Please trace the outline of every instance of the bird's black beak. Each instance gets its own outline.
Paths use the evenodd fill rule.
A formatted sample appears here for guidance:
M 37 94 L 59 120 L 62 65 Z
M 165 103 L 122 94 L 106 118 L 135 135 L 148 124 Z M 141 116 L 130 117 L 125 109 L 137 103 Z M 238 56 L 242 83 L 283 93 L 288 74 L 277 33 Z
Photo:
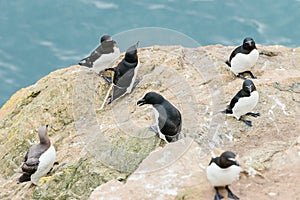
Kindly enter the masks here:
M 146 103 L 145 99 L 140 99 L 137 103 L 138 106 L 142 106 L 142 105 L 146 104 Z
M 138 48 L 139 42 L 138 40 L 136 44 L 135 43 L 136 48 Z
M 235 158 L 229 158 L 228 160 L 232 162 L 234 165 L 239 166 L 240 166 L 238 162 Z
M 136 52 L 138 47 L 139 41 L 137 43 L 127 49 L 126 52 L 129 53 Z
M 237 160 L 233 163 L 237 166 L 241 166 L 240 165 Z

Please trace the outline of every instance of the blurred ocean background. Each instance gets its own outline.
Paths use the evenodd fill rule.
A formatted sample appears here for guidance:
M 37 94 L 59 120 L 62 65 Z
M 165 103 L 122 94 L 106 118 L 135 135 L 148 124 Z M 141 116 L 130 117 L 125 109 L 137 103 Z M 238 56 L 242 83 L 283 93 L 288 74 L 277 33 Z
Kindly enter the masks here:
M 115 0 L 110 1 L 98 0 L 29 0 L 20 0 L 16 1 L 6 0 L 0 0 L 0 107 L 9 99 L 9 97 L 22 87 L 27 87 L 52 71 L 75 64 L 82 58 L 87 55 L 98 45 L 100 36 L 104 34 L 117 35 L 125 31 L 137 28 L 150 27 L 160 27 L 177 31 L 188 36 L 195 41 L 197 45 L 211 45 L 215 44 L 232 45 L 239 45 L 245 36 L 252 36 L 257 44 L 270 45 L 278 44 L 293 47 L 300 46 L 299 34 L 300 28 L 300 0 L 287 0 L 283 1 L 267 0 L 254 0 L 250 1 L 242 0 L 153 0 L 140 1 L 136 0 L 119 1 Z M 174 44 L 182 45 L 187 44 L 181 41 L 172 40 Z M 150 45 L 140 40 L 140 47 Z M 120 46 L 123 51 L 125 47 Z

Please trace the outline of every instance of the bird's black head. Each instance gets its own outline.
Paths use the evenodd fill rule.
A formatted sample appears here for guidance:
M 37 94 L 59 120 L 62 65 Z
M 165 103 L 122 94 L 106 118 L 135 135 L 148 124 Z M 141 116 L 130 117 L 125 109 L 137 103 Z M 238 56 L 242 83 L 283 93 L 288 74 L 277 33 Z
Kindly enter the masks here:
M 157 93 L 153 92 L 148 92 L 144 97 L 137 102 L 137 105 L 141 106 L 145 104 L 152 104 L 150 105 L 158 104 L 162 103 L 164 101 L 164 97 L 161 95 Z
M 243 48 L 247 50 L 251 50 L 256 49 L 255 40 L 254 42 L 253 38 L 249 37 L 246 37 L 243 42 Z
M 112 41 L 112 37 L 109 35 L 103 35 L 100 40 L 101 44 L 103 41 Z
M 252 80 L 246 79 L 245 81 L 244 79 L 243 86 L 243 90 L 248 93 L 250 93 L 256 90 L 256 88 Z
M 230 151 L 226 151 L 222 153 L 220 157 L 220 165 L 222 168 L 226 168 L 232 166 L 230 165 L 235 165 L 239 166 L 239 165 L 236 159 L 236 155 L 232 152 Z
M 126 50 L 125 56 L 125 60 L 130 63 L 134 63 L 137 62 L 138 57 L 137 54 L 137 49 L 139 42 L 136 43 L 136 44 L 130 47 Z

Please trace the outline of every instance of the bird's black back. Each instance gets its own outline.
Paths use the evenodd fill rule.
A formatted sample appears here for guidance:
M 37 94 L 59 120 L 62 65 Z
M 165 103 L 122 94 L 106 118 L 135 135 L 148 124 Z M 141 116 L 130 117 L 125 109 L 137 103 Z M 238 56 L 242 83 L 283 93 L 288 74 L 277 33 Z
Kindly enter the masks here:
M 39 163 L 39 159 L 42 154 L 49 148 L 50 144 L 49 142 L 49 145 L 43 145 L 39 144 L 32 146 L 26 154 L 24 160 L 24 161 L 21 167 L 22 171 L 22 175 L 19 177 L 18 182 L 20 183 L 28 181 L 32 180 L 30 179 L 31 175 L 35 173 L 37 171 Z
M 32 174 L 36 172 L 39 163 L 39 159 L 42 154 L 50 147 L 50 143 L 49 145 L 44 145 L 38 144 L 33 146 L 31 146 L 24 159 L 24 162 L 22 166 L 22 171 L 27 173 Z
M 136 65 L 137 67 L 138 61 L 134 62 L 135 63 L 130 63 L 123 59 L 118 65 L 118 66 L 114 68 L 114 74 L 113 83 L 116 85 L 120 87 L 127 87 L 129 86 L 134 75 L 134 72 Z
M 165 100 L 160 104 L 153 104 L 154 108 L 156 108 L 159 113 L 159 121 L 158 125 L 161 132 L 163 134 L 167 136 L 174 136 L 178 134 L 181 130 L 181 123 L 182 125 L 181 115 L 179 111 L 169 102 L 166 100 Z

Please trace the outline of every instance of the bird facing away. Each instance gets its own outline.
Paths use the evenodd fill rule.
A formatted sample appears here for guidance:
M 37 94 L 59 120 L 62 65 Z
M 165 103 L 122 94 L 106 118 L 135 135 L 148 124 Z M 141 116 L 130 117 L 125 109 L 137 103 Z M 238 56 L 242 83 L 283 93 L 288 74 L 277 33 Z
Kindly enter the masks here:
M 218 191 L 220 187 L 225 187 L 228 193 L 228 197 L 235 200 L 239 199 L 236 195 L 235 196 L 229 188 L 229 186 L 234 180 L 238 179 L 239 175 L 242 170 L 242 168 L 241 168 L 236 160 L 236 156 L 233 152 L 229 151 L 226 151 L 222 153 L 220 157 L 218 157 L 212 158 L 206 170 L 207 177 L 212 186 L 215 188 L 216 192 L 214 200 L 219 200 L 223 198 L 223 197 Z
M 226 63 L 230 68 L 233 73 L 238 77 L 245 79 L 245 77 L 241 74 L 245 73 L 249 73 L 251 77 L 255 79 L 256 78 L 250 70 L 256 63 L 258 59 L 259 55 L 259 53 L 256 47 L 255 41 L 252 38 L 249 37 L 245 38 L 242 45 L 234 49 L 234 50 L 231 54 L 229 60 L 226 61 Z
M 40 142 L 41 143 L 31 146 L 25 156 L 24 161 L 21 168 L 22 172 L 21 171 L 22 175 L 19 177 L 18 182 L 19 183 L 30 181 L 34 184 L 37 185 L 40 178 L 44 176 L 52 169 L 55 162 L 56 156 L 56 152 L 54 147 L 51 143 L 47 133 L 47 129 L 48 125 L 46 126 L 41 126 L 38 130 L 38 134 Z
M 116 42 L 113 40 L 111 36 L 107 35 L 103 35 L 100 40 L 100 45 L 87 57 L 81 60 L 78 64 L 84 66 L 85 66 L 90 68 L 98 74 L 105 69 L 111 66 L 114 62 L 119 56 L 120 55 L 120 51 L 118 47 Z
M 247 124 L 248 126 L 252 126 L 252 122 L 248 120 L 243 119 L 244 114 L 245 115 L 249 115 L 255 117 L 261 116 L 260 115 L 260 113 L 252 113 L 251 111 L 254 109 L 258 102 L 259 97 L 259 93 L 258 93 L 254 84 L 251 80 L 247 79 L 245 79 L 243 83 L 242 89 L 233 97 L 229 105 L 228 105 L 226 110 L 222 112 L 230 116 L 234 116 L 237 120 L 240 120 Z
M 141 106 L 147 104 L 149 104 L 153 106 L 153 111 L 154 109 L 156 123 L 155 125 L 151 127 L 158 135 L 161 139 L 163 139 L 166 143 L 178 141 L 182 125 L 182 122 L 181 115 L 178 109 L 167 100 L 161 95 L 157 93 L 153 92 L 148 92 L 144 97 L 137 102 L 137 105 Z
M 140 66 L 140 62 L 137 53 L 138 41 L 136 44 L 128 48 L 126 51 L 124 59 L 116 66 L 118 67 L 111 68 L 107 68 L 106 71 L 112 71 L 114 72 L 112 94 L 109 101 L 109 105 L 112 101 L 119 99 L 126 94 L 131 93 L 136 84 L 135 80 Z

